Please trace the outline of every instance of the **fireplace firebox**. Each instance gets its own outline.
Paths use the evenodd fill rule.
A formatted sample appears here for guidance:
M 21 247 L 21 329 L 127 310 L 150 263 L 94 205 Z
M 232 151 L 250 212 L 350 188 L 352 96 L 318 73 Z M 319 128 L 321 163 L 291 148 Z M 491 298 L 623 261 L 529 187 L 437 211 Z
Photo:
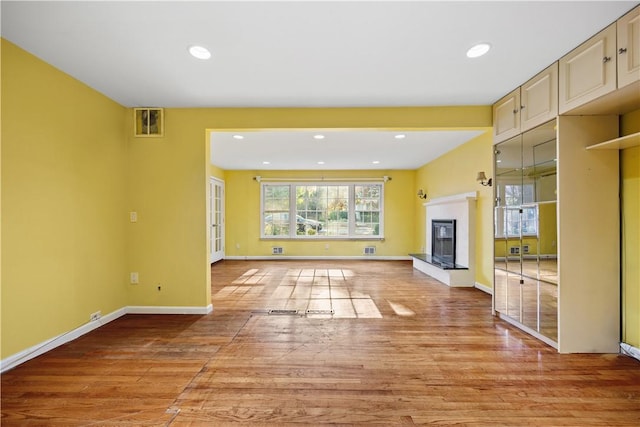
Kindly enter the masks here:
M 433 219 L 431 229 L 432 233 L 431 237 L 432 249 L 431 255 L 433 263 L 440 264 L 444 267 L 454 267 L 456 261 L 455 257 L 456 249 L 456 219 Z

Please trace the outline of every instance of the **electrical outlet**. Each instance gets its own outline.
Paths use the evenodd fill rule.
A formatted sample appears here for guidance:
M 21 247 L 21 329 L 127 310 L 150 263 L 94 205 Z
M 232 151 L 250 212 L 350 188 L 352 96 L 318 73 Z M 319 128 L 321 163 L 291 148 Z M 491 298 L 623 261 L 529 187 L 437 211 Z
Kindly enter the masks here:
M 137 216 L 137 212 L 133 211 L 132 211 L 129 213 L 130 217 L 130 222 L 134 223 L 137 222 L 138 218 Z
M 138 272 L 131 272 L 130 275 L 130 283 L 133 284 L 137 284 L 139 283 L 139 279 Z
M 96 321 L 100 319 L 101 317 L 101 311 L 99 311 L 92 313 L 90 316 L 90 321 Z

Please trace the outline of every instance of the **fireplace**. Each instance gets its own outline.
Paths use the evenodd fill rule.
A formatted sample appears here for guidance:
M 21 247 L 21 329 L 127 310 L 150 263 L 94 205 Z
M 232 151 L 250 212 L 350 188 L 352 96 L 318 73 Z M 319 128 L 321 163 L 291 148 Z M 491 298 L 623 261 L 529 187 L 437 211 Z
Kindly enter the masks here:
M 456 261 L 455 257 L 456 251 L 456 219 L 432 219 L 431 234 L 431 257 L 433 262 L 448 267 L 454 267 Z

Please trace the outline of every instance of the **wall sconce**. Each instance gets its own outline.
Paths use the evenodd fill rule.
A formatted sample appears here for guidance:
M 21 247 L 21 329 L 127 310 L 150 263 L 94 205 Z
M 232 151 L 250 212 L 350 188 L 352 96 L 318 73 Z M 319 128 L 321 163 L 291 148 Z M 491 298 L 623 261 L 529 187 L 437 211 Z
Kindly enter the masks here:
M 417 193 L 417 195 L 420 199 L 424 199 L 423 200 L 427 198 L 427 194 L 421 189 L 419 189 Z
M 492 178 L 487 179 L 487 178 L 484 171 L 480 171 L 482 172 L 478 172 L 476 180 L 477 180 L 477 182 L 484 186 L 492 186 Z

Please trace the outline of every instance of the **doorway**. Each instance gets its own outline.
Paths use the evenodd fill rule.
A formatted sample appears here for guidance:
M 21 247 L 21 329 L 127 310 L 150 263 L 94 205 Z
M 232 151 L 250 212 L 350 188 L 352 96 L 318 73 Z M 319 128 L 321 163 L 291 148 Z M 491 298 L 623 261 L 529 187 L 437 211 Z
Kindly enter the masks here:
M 211 177 L 209 185 L 209 205 L 211 231 L 210 236 L 210 263 L 214 263 L 224 258 L 224 210 L 224 181 Z

